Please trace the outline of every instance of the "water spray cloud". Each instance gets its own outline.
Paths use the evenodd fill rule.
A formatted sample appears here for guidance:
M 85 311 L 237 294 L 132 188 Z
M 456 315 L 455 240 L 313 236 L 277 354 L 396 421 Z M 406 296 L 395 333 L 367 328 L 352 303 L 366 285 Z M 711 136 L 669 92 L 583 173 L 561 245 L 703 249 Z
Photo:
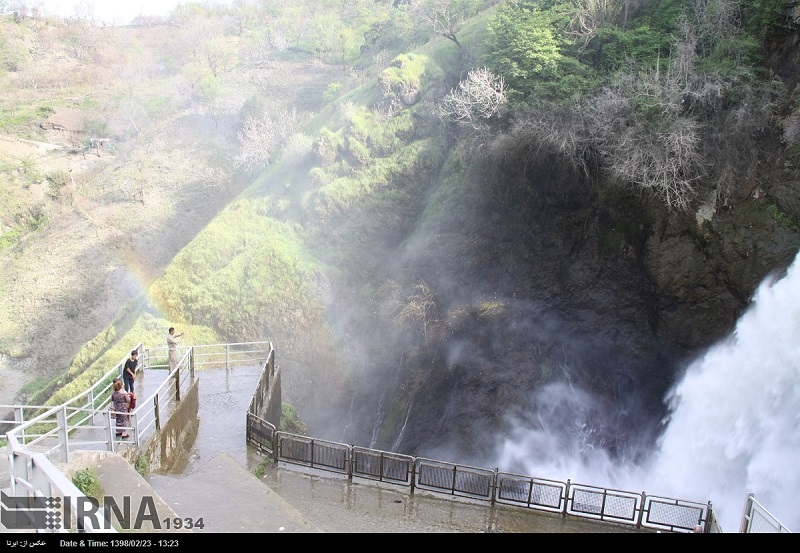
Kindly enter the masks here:
M 768 278 L 757 290 L 750 308 L 743 314 L 731 336 L 712 347 L 688 367 L 684 375 L 667 396 L 669 412 L 664 431 L 648 461 L 634 464 L 618 457 L 612 460 L 603 447 L 589 447 L 597 441 L 580 421 L 604 411 L 590 394 L 568 388 L 566 384 L 553 384 L 534 395 L 532 414 L 527 421 L 518 421 L 497 462 L 503 470 L 515 470 L 539 477 L 573 481 L 701 502 L 711 501 L 724 531 L 737 532 L 748 492 L 753 493 L 758 501 L 791 530 L 800 529 L 800 471 L 796 470 L 800 451 L 800 253 L 783 278 Z

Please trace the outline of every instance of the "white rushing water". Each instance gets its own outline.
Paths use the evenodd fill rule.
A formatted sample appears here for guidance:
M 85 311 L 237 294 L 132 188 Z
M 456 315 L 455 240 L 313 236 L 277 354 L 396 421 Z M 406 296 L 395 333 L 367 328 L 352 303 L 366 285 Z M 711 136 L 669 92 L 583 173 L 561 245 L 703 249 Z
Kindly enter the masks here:
M 750 492 L 773 515 L 793 532 L 800 531 L 800 258 L 799 254 L 782 279 L 769 278 L 759 286 L 750 306 L 739 320 L 731 336 L 712 347 L 688 367 L 684 375 L 666 398 L 671 411 L 665 429 L 647 466 L 621 466 L 612 462 L 604 452 L 586 451 L 579 418 L 570 420 L 571 428 L 554 428 L 550 418 L 540 424 L 544 429 L 528 430 L 532 425 L 522 425 L 506 443 L 498 466 L 513 466 L 533 476 L 567 479 L 583 483 L 700 502 L 711 501 L 724 532 L 738 532 L 747 496 Z M 569 402 L 590 415 L 593 401 L 561 385 L 539 393 L 535 399 L 539 406 Z M 555 456 L 546 452 L 559 451 Z

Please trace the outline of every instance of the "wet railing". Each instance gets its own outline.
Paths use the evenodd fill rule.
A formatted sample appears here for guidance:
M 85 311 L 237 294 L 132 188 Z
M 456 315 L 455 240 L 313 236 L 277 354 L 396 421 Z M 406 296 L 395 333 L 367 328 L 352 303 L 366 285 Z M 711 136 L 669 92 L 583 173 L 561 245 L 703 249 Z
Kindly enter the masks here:
M 747 497 L 740 533 L 791 533 L 791 531 L 757 501 L 752 493 Z
M 114 423 L 117 413 L 110 407 L 112 382 L 115 377 L 120 376 L 127 357 L 101 376 L 95 384 L 63 404 L 54 406 L 0 406 L 13 414 L 13 420 L 1 420 L 12 427 L 7 433 L 10 486 L 13 496 L 28 496 L 32 501 L 44 497 L 59 497 L 70 503 L 85 500 L 85 496 L 52 464 L 53 460 L 68 463 L 70 451 L 100 449 L 115 451 L 121 442 L 140 446 L 144 438 L 158 431 L 181 398 L 181 392 L 190 385 L 196 367 L 229 367 L 237 365 L 262 364 L 274 358 L 272 345 L 269 341 L 235 344 L 218 344 L 184 347 L 179 350 L 179 362 L 152 394 L 145 398 L 137 398 L 137 408 L 125 414 L 129 417 L 129 425 L 116 427 Z M 134 349 L 140 352 L 141 368 L 146 371 L 159 368 L 168 368 L 167 348 L 143 348 L 140 343 Z M 89 522 L 85 528 L 80 521 L 82 531 L 109 531 L 102 519 L 98 527 Z M 120 429 L 131 432 L 129 441 L 115 435 Z M 68 524 L 53 531 L 66 531 L 75 527 Z
M 280 371 L 276 370 L 272 342 L 249 343 L 204 345 L 179 348 L 179 363 L 152 395 L 138 402 L 137 408 L 129 414 L 133 443 L 139 446 L 144 436 L 158 430 L 169 415 L 169 406 L 180 400 L 181 390 L 186 388 L 196 368 L 263 365 L 262 374 L 247 415 L 247 442 L 280 461 L 342 475 L 351 479 L 360 478 L 408 487 L 411 492 L 422 490 L 497 504 L 503 504 L 626 525 L 675 532 L 721 532 L 711 505 L 678 499 L 546 479 L 354 446 L 278 431 L 281 410 Z M 58 496 L 72 502 L 86 498 L 51 462 L 51 455 L 67 462 L 70 449 L 115 449 L 114 412 L 109 409 L 111 381 L 122 372 L 124 358 L 87 390 L 59 406 L 0 406 L 12 409 L 14 420 L 0 421 L 13 427 L 7 434 L 12 495 L 21 494 L 34 498 Z M 758 503 L 750 494 L 740 532 L 790 532 L 787 528 Z M 167 348 L 143 348 L 140 343 L 136 347 L 144 370 L 168 367 Z M 101 438 L 85 440 L 77 430 L 100 430 Z M 99 525 L 82 527 L 82 531 L 107 531 L 101 518 Z
M 548 480 L 517 474 L 354 446 L 278 431 L 272 423 L 248 413 L 248 442 L 272 457 L 276 463 L 281 461 L 313 469 L 337 473 L 350 479 L 359 478 L 408 487 L 411 493 L 420 490 L 497 504 L 502 504 L 654 530 L 685 533 L 719 531 L 710 501 L 708 504 L 574 483 Z

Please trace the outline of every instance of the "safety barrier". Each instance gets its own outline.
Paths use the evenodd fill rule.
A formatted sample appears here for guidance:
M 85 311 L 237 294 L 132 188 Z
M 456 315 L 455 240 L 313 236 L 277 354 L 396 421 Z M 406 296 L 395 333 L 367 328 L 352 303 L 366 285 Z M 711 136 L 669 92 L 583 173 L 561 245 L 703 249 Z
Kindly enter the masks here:
M 783 524 L 757 501 L 751 492 L 747 498 L 744 511 L 740 533 L 791 533 L 789 529 Z
M 280 371 L 276 369 L 272 342 L 247 343 L 181 347 L 178 365 L 157 389 L 131 412 L 130 430 L 135 444 L 139 445 L 145 436 L 160 429 L 163 421 L 198 367 L 225 367 L 262 364 L 262 374 L 247 413 L 247 442 L 279 461 L 340 474 L 350 479 L 359 478 L 408 487 L 412 494 L 417 489 L 497 504 L 503 504 L 632 526 L 674 532 L 720 532 L 712 505 L 677 499 L 545 479 L 360 447 L 278 431 L 281 410 Z M 12 494 L 38 498 L 62 498 L 71 505 L 72 526 L 67 524 L 54 532 L 71 528 L 86 532 L 107 531 L 102 515 L 91 521 L 75 520 L 79 501 L 87 498 L 50 462 L 53 455 L 66 463 L 71 449 L 115 449 L 113 411 L 109 409 L 111 380 L 122 372 L 124 358 L 87 390 L 59 406 L 0 406 L 13 409 L 14 419 L 1 421 L 13 427 L 7 434 Z M 740 532 L 790 532 L 749 494 Z M 144 370 L 168 367 L 167 348 L 145 348 L 137 344 Z M 101 431 L 101 437 L 94 439 L 79 438 L 78 430 Z
M 278 431 L 274 425 L 250 413 L 248 417 L 248 442 L 270 455 L 276 463 L 281 461 L 313 469 L 336 473 L 351 479 L 359 478 L 408 487 L 411 493 L 420 490 L 497 504 L 515 506 L 613 523 L 670 532 L 679 532 L 714 531 L 711 502 L 707 504 L 579 484 L 570 481 L 562 482 L 505 472 L 360 447 Z
M 273 348 L 271 342 L 254 342 L 239 344 L 215 344 L 181 348 L 178 364 L 149 397 L 137 399 L 137 407 L 127 415 L 131 418 L 128 426 L 114 427 L 117 412 L 110 407 L 111 386 L 114 378 L 120 376 L 127 357 L 101 376 L 95 384 L 63 404 L 55 406 L 1 406 L 14 414 L 13 420 L 0 421 L 12 425 L 7 434 L 11 496 L 18 497 L 58 499 L 63 522 L 51 531 L 64 532 L 79 528 L 82 532 L 110 531 L 102 517 L 77 519 L 86 496 L 53 465 L 53 460 L 68 463 L 70 451 L 100 449 L 115 451 L 122 442 L 140 447 L 144 439 L 161 429 L 161 424 L 181 398 L 181 392 L 190 385 L 196 367 L 218 366 L 227 368 L 238 365 L 263 363 L 273 358 Z M 165 348 L 144 348 L 139 343 L 136 348 L 145 371 L 169 366 Z M 124 440 L 115 436 L 116 430 L 128 430 L 132 440 Z

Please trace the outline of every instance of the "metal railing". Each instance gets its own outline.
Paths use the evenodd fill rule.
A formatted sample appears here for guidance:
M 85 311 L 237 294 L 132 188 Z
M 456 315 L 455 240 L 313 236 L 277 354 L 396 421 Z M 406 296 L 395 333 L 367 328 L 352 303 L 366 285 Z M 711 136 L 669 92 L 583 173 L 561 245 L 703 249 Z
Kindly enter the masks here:
M 58 421 L 53 418 L 56 409 L 63 408 L 66 414 L 66 424 L 70 426 L 79 426 L 86 423 L 90 417 L 86 414 L 100 410 L 109 404 L 110 400 L 112 380 L 116 377 L 121 376 L 126 357 L 119 362 L 111 369 L 99 377 L 95 383 L 63 404 L 57 406 L 49 405 L 38 406 L 24 405 L 6 405 L 0 406 L 0 412 L 13 413 L 13 419 L 4 419 L 0 420 L 1 427 L 19 430 L 18 437 L 25 437 L 26 431 L 34 431 L 40 440 L 49 435 L 57 428 Z M 25 424 L 35 418 L 39 420 L 39 424 L 35 427 Z M 138 343 L 133 349 L 142 354 L 142 344 Z M 49 413 L 50 418 L 42 418 L 42 413 Z M 30 443 L 24 440 L 23 443 Z
M 740 533 L 791 533 L 791 531 L 757 501 L 751 492 L 746 500 Z
M 27 496 L 34 506 L 48 507 L 47 511 L 44 509 L 32 510 L 27 514 L 28 522 L 43 531 L 69 532 L 71 530 L 86 532 L 115 532 L 101 511 L 94 512 L 88 517 L 79 516 L 84 512 L 83 506 L 89 501 L 85 495 L 63 474 L 54 466 L 45 454 L 32 452 L 17 446 L 9 456 L 10 475 L 12 486 L 12 496 L 21 497 Z M 53 516 L 57 511 L 59 524 L 52 523 L 48 529 L 48 519 L 35 521 L 37 514 L 43 517 L 47 515 Z M 59 498 L 59 504 L 50 504 L 51 498 Z M 9 444 L 16 439 L 11 436 Z M 34 522 L 44 523 L 35 526 Z
M 549 480 L 523 475 L 348 445 L 280 431 L 272 424 L 250 413 L 248 417 L 248 442 L 271 455 L 276 463 L 281 461 L 305 467 L 339 474 L 350 479 L 359 478 L 408 487 L 411 493 L 421 490 L 496 504 L 502 504 L 619 524 L 664 531 L 686 533 L 695 532 L 698 525 L 703 532 L 711 532 L 712 506 L 708 504 L 574 483 Z
M 503 504 L 626 525 L 675 532 L 720 532 L 712 505 L 677 499 L 545 479 L 360 447 L 278 431 L 280 416 L 280 371 L 276 370 L 272 342 L 247 343 L 202 345 L 179 348 L 179 363 L 159 387 L 130 413 L 133 442 L 139 447 L 144 437 L 158 430 L 197 368 L 263 364 L 262 373 L 247 414 L 247 442 L 280 461 L 339 474 L 351 478 L 360 478 L 408 487 L 412 494 L 417 489 L 497 504 Z M 60 406 L 0 406 L 13 409 L 14 420 L 1 422 L 14 425 L 7 434 L 9 449 L 8 459 L 12 494 L 20 493 L 32 498 L 61 497 L 72 506 L 85 496 L 51 463 L 51 456 L 58 454 L 61 461 L 68 462 L 69 450 L 102 448 L 114 451 L 120 440 L 115 440 L 113 422 L 115 412 L 109 408 L 111 381 L 122 372 L 124 358 L 89 388 Z M 790 532 L 749 494 L 740 532 Z M 140 343 L 137 348 L 144 370 L 168 367 L 167 348 L 143 348 Z M 85 532 L 110 531 L 101 517 L 80 527 Z M 100 437 L 80 438 L 79 429 L 100 431 Z M 73 519 L 79 510 L 72 508 L 73 528 L 83 523 Z
M 185 390 L 194 376 L 195 368 L 217 366 L 228 368 L 237 365 L 262 363 L 271 358 L 273 351 L 271 342 L 203 345 L 181 348 L 178 364 L 152 394 L 145 398 L 137 398 L 137 408 L 125 414 L 130 417 L 128 426 L 115 427 L 116 412 L 111 405 L 111 387 L 114 377 L 120 376 L 127 357 L 101 376 L 95 384 L 63 404 L 54 406 L 0 406 L 13 412 L 13 420 L 0 421 L 11 424 L 12 428 L 7 432 L 10 485 L 12 496 L 23 495 L 30 497 L 58 497 L 71 504 L 86 498 L 52 463 L 53 458 L 66 463 L 71 450 L 103 449 L 115 452 L 121 442 L 141 446 L 143 439 L 158 431 L 181 398 L 181 390 Z M 135 347 L 144 361 L 140 366 L 145 370 L 169 366 L 165 348 L 144 348 L 139 344 Z M 99 527 L 89 523 L 84 527 L 80 520 L 82 532 L 110 531 L 101 518 Z M 115 430 L 130 431 L 132 440 L 125 440 L 115 436 Z M 75 516 L 76 510 L 69 511 Z

